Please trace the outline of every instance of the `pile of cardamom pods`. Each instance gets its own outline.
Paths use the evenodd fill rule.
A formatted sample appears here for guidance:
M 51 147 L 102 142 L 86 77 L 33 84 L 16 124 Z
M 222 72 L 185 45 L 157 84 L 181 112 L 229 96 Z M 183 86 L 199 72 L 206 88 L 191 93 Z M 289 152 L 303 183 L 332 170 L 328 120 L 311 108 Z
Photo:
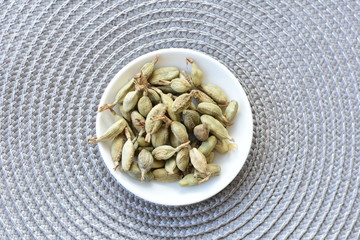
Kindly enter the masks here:
M 115 165 L 114 170 L 118 169 L 141 181 L 147 182 L 153 180 L 168 182 L 179 181 L 180 186 L 193 186 L 203 183 L 213 176 L 218 176 L 221 169 L 219 165 L 213 163 L 215 152 L 226 153 L 236 147 L 226 128 L 236 116 L 239 104 L 235 101 L 228 101 L 225 93 L 221 88 L 213 84 L 202 84 L 203 73 L 193 59 L 186 59 L 186 63 L 191 65 L 191 74 L 174 67 L 163 67 L 154 69 L 159 57 L 156 56 L 153 61 L 145 64 L 138 73 L 119 90 L 113 103 L 100 107 L 99 112 L 107 110 L 111 111 L 115 121 L 102 136 L 89 138 L 88 143 L 94 143 L 112 140 L 111 155 Z M 118 107 L 120 115 L 113 108 Z

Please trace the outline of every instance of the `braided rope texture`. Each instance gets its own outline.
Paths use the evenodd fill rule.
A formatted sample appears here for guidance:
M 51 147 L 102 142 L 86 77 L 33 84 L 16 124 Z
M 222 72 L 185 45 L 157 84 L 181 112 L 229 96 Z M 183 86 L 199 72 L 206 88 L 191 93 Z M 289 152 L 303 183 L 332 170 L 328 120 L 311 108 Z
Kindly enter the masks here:
M 234 1 L 228 0 L 180 0 L 120 1 L 56 0 L 43 1 L 20 0 L 0 2 L 0 76 L 1 102 L 0 239 L 242 239 L 360 239 L 360 147 L 360 59 L 360 5 L 358 1 L 316 0 L 275 1 L 265 0 Z M 87 145 L 86 139 L 95 134 L 95 117 L 99 100 L 110 79 L 128 62 L 150 51 L 171 47 L 189 48 L 205 52 L 223 63 L 237 76 L 247 93 L 252 107 L 254 123 L 254 136 L 250 153 L 245 165 L 234 181 L 216 196 L 197 204 L 179 207 L 163 206 L 144 201 L 126 190 L 113 178 L 100 156 L 97 146 Z

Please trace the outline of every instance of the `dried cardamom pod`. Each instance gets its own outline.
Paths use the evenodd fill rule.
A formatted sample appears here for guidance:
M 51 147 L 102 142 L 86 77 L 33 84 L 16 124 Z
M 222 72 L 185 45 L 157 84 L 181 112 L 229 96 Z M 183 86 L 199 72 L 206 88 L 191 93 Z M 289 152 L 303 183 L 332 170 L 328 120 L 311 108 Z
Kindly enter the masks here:
M 196 138 L 201 141 L 205 141 L 209 138 L 209 134 L 210 130 L 208 124 L 206 123 L 202 124 L 200 124 L 195 127 L 193 131 Z
M 136 111 L 132 111 L 131 114 L 131 121 L 135 129 L 138 131 L 140 137 L 145 131 L 145 119 L 140 113 Z
M 179 113 L 188 108 L 191 102 L 192 98 L 192 94 L 185 93 L 177 97 L 174 101 L 172 105 L 172 109 L 175 113 Z
M 217 139 L 215 136 L 210 136 L 206 141 L 202 142 L 199 148 L 197 149 L 201 152 L 206 156 L 207 156 L 212 152 L 216 145 L 218 140 Z
M 153 106 L 151 101 L 149 97 L 145 95 L 141 97 L 138 102 L 137 105 L 138 110 L 142 116 L 146 117 L 148 113 L 149 113 Z
M 221 109 L 218 105 L 211 103 L 205 102 L 201 102 L 203 103 L 199 103 L 197 109 L 201 114 L 206 114 L 212 116 L 216 118 L 220 121 L 226 126 L 227 126 L 231 125 L 228 119 L 222 114 L 222 110 Z
M 174 91 L 179 93 L 183 93 L 187 92 L 191 90 L 191 86 L 189 82 L 187 80 L 180 78 L 176 78 L 168 82 L 164 82 L 163 86 L 164 85 L 170 85 L 170 86 Z
M 152 165 L 151 167 L 152 169 L 163 168 L 165 165 L 166 161 L 154 160 Z
M 181 123 L 177 121 L 172 121 L 171 124 L 171 130 L 175 137 L 182 143 L 184 143 L 189 141 L 189 137 L 186 130 L 185 126 Z
M 214 161 L 215 156 L 215 152 L 211 152 L 207 157 L 206 155 L 206 158 L 208 165 Z
M 178 173 L 170 174 L 163 168 L 158 168 L 160 169 L 156 169 L 152 172 L 154 176 L 154 179 L 158 181 L 165 182 L 172 182 L 179 181 L 181 179 L 181 175 L 178 171 Z
M 191 90 L 192 95 L 199 103 L 203 102 L 207 102 L 215 104 L 217 103 L 210 97 L 205 93 L 199 90 Z
M 157 104 L 157 105 L 152 108 L 152 109 L 148 114 L 145 121 L 145 129 L 147 134 L 145 138 L 146 142 L 150 142 L 151 138 L 151 134 L 155 133 L 161 126 L 162 122 L 163 121 L 159 118 L 165 115 L 166 109 L 166 105 L 164 104 Z
M 186 128 L 189 132 L 192 132 L 195 127 L 196 126 L 200 124 L 200 114 L 197 112 L 193 110 L 185 110 L 182 112 L 182 116 L 183 122 Z
M 144 149 L 150 152 L 152 152 L 154 149 L 154 147 L 150 146 L 144 147 L 138 146 L 136 150 L 138 153 Z
M 199 185 L 200 183 L 198 178 L 194 176 L 194 173 L 190 173 L 186 175 L 185 174 L 184 178 L 183 178 L 179 181 L 179 185 L 183 187 L 185 187 Z
M 173 157 L 167 160 L 166 161 L 165 166 L 165 170 L 170 174 L 174 174 L 174 172 L 177 166 L 175 157 Z
M 148 80 L 150 84 L 159 85 L 161 85 L 161 80 L 166 81 L 168 81 L 178 77 L 179 75 L 179 69 L 175 67 L 162 67 L 153 71 L 153 73 L 149 80 Z
M 114 170 L 118 169 L 117 168 L 120 164 L 121 159 L 121 155 L 124 143 L 125 143 L 124 135 L 122 134 L 120 134 L 116 137 L 115 137 L 112 143 L 110 153 L 111 151 L 111 156 L 114 162 L 115 166 L 114 165 Z
M 171 131 L 170 134 L 170 143 L 172 147 L 177 147 L 182 144 L 175 136 Z
M 122 156 L 121 166 L 124 171 L 129 171 L 133 161 L 135 152 L 136 149 L 134 144 L 130 137 L 129 137 L 125 143 L 123 147 Z
M 169 116 L 172 120 L 177 121 L 180 119 L 180 115 L 175 113 L 172 109 L 173 101 L 173 99 L 168 95 L 163 93 L 161 90 L 154 88 L 156 92 L 160 95 L 162 103 L 164 103 L 165 104 L 167 108 L 167 112 Z
M 237 145 L 228 141 L 224 139 L 219 139 L 218 138 L 217 143 L 215 146 L 215 150 L 219 152 L 220 153 L 226 153 L 232 151 L 232 150 L 237 148 Z
M 137 162 L 133 162 L 131 165 L 131 167 L 127 173 L 129 175 L 134 178 L 138 180 L 141 180 L 141 171 L 139 167 Z M 149 182 L 153 180 L 154 178 L 154 176 L 152 172 L 148 172 L 144 175 L 143 180 L 145 182 Z
M 161 99 L 158 93 L 154 90 L 149 88 L 150 89 L 147 89 L 148 96 L 150 99 L 153 105 L 159 104 L 161 101 Z
M 123 116 L 117 114 L 113 109 L 109 108 L 110 112 L 114 115 L 114 120 L 117 121 L 121 119 L 127 120 L 123 118 Z M 132 139 L 135 138 L 135 135 L 132 129 L 127 121 L 126 122 L 126 127 L 130 134 Z
M 144 149 L 142 150 L 141 150 L 138 156 L 138 165 L 141 171 L 141 181 L 144 181 L 146 173 L 149 171 L 150 171 L 151 168 L 154 160 L 152 154 L 148 151 Z
M 200 119 L 202 123 L 207 123 L 210 129 L 210 133 L 216 136 L 217 138 L 222 139 L 228 139 L 233 140 L 229 134 L 228 133 L 227 129 L 217 120 L 213 117 L 208 115 L 202 115 Z
M 183 148 L 188 146 L 190 142 L 190 141 L 183 144 L 182 144 L 175 148 L 171 146 L 167 145 L 160 146 L 156 148 L 152 151 L 152 153 L 155 159 L 160 160 L 166 160 L 172 157 L 172 156 Z
M 192 83 L 195 87 L 199 87 L 202 83 L 203 73 L 199 68 L 197 64 L 190 58 L 186 58 L 187 62 L 191 63 L 192 67 L 191 75 L 191 79 Z
M 205 173 L 195 170 L 194 175 L 199 181 L 199 183 L 202 183 L 208 180 L 210 177 L 217 176 L 220 174 L 221 168 L 219 165 L 215 164 L 208 164 L 206 168 L 206 172 Z
M 113 139 L 117 136 L 123 131 L 126 126 L 126 120 L 122 119 L 120 119 L 111 125 L 109 128 L 102 136 L 98 137 L 92 137 L 88 139 L 88 143 L 91 144 L 95 143 L 100 142 L 108 141 Z
M 141 147 L 146 147 L 150 146 L 150 143 L 145 141 L 145 138 L 141 136 L 138 136 L 137 139 L 138 145 Z
M 238 111 L 238 105 L 237 101 L 233 100 L 231 100 L 225 110 L 224 115 L 227 119 L 229 121 L 233 121 L 233 120 L 235 117 Z
M 176 164 L 178 168 L 182 171 L 185 171 L 188 165 L 190 160 L 189 155 L 189 148 L 183 148 L 177 153 L 176 158 Z
M 196 148 L 192 148 L 189 152 L 190 158 L 190 160 L 192 164 L 195 169 L 202 173 L 206 173 L 206 169 L 207 165 L 206 157 Z
M 130 112 L 126 112 L 125 113 L 123 104 L 120 104 L 119 109 L 122 117 L 128 121 L 131 121 L 131 114 Z
M 227 101 L 227 97 L 225 93 L 221 88 L 214 84 L 201 84 L 201 89 L 214 100 L 219 104 L 223 106 L 227 106 L 228 102 Z
M 151 75 L 152 74 L 155 72 L 154 69 L 155 65 L 157 62 L 159 58 L 159 56 L 155 56 L 153 60 L 151 61 L 153 62 L 147 63 L 142 67 L 140 73 L 141 71 L 141 74 L 146 78 L 144 79 L 148 79 Z
M 101 112 L 107 109 L 112 108 L 117 104 L 121 102 L 124 98 L 127 93 L 135 89 L 134 79 L 132 79 L 124 85 L 119 91 L 115 97 L 115 99 L 113 103 L 111 104 L 106 104 L 102 106 L 99 108 L 99 112 Z
M 164 93 L 168 93 L 177 94 L 177 92 L 172 89 L 170 85 L 161 85 L 163 86 L 159 86 L 155 87 L 157 88 L 163 92 Z
M 137 91 L 129 91 L 131 92 L 127 93 L 124 99 L 123 105 L 123 109 L 125 112 L 129 112 L 137 105 L 140 95 L 141 94 Z
M 181 70 L 183 71 L 180 71 L 179 78 L 186 80 L 188 83 L 192 84 L 191 78 L 190 74 L 185 71 Z
M 160 129 L 151 135 L 151 142 L 152 146 L 156 148 L 157 147 L 167 144 L 169 137 L 169 135 L 168 126 L 164 125 L 165 126 L 160 127 Z

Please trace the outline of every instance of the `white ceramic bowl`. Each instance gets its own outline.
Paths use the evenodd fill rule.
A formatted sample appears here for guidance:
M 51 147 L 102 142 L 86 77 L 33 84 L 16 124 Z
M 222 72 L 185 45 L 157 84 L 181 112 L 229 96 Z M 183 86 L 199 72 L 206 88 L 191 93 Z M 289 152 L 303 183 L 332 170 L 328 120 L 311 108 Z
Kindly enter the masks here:
M 142 183 L 132 178 L 123 172 L 113 170 L 114 164 L 111 158 L 110 151 L 111 142 L 99 143 L 100 152 L 104 161 L 112 175 L 128 190 L 139 197 L 151 202 L 166 205 L 184 205 L 196 203 L 204 200 L 216 194 L 226 187 L 236 176 L 242 167 L 248 155 L 252 139 L 253 126 L 251 109 L 246 94 L 236 78 L 226 67 L 216 60 L 206 54 L 196 51 L 188 49 L 174 49 L 163 49 L 148 53 L 132 61 L 119 71 L 111 81 L 105 90 L 100 102 L 99 106 L 112 102 L 118 90 L 130 79 L 138 72 L 142 65 L 152 60 L 154 56 L 159 55 L 159 60 L 156 67 L 171 66 L 175 66 L 181 69 L 188 69 L 190 72 L 190 65 L 186 67 L 185 58 L 190 58 L 194 59 L 204 74 L 203 83 L 214 83 L 221 87 L 227 94 L 229 100 L 234 99 L 239 103 L 239 111 L 232 126 L 228 128 L 230 134 L 234 139 L 239 148 L 227 154 L 216 154 L 214 163 L 219 164 L 221 168 L 220 176 L 214 177 L 208 181 L 197 186 L 189 187 L 180 187 L 178 183 L 165 183 L 153 181 L 148 183 Z M 99 137 L 113 122 L 113 115 L 108 111 L 97 114 L 96 125 L 96 133 Z

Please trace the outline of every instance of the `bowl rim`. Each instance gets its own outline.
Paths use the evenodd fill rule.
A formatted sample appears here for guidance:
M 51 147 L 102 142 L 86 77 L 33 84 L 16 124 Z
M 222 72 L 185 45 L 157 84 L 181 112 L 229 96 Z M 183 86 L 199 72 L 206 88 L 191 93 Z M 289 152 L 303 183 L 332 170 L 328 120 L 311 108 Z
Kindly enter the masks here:
M 97 144 L 100 152 L 101 157 L 113 177 L 126 189 L 133 194 L 142 199 L 149 202 L 162 205 L 169 206 L 183 206 L 198 203 L 210 198 L 219 193 L 227 187 L 236 177 L 240 172 L 244 165 L 251 149 L 251 147 L 253 136 L 253 115 L 251 109 L 251 105 L 249 101 L 248 96 L 245 91 L 243 87 L 234 73 L 219 61 L 214 58 L 208 54 L 200 51 L 191 49 L 183 48 L 165 48 L 149 52 L 138 57 L 132 60 L 119 70 L 115 75 L 110 81 L 103 92 L 99 103 L 99 107 L 106 103 L 105 100 L 106 97 L 117 83 L 120 77 L 130 69 L 141 62 L 150 57 L 157 55 L 161 55 L 165 53 L 174 52 L 189 53 L 189 55 L 202 55 L 210 61 L 217 65 L 217 67 L 222 68 L 222 70 L 227 71 L 236 79 L 241 89 L 246 97 L 246 103 L 250 109 L 250 119 L 249 130 L 250 134 L 247 149 L 245 160 L 235 176 L 227 181 L 223 186 L 213 193 L 205 196 L 196 200 L 182 203 L 170 204 L 162 202 L 159 202 L 148 199 L 141 194 L 137 194 L 126 184 L 116 176 L 107 162 L 104 157 L 105 152 L 108 152 L 102 144 L 101 142 Z M 101 115 L 98 111 L 96 118 L 96 133 L 97 135 L 101 132 L 99 124 Z

